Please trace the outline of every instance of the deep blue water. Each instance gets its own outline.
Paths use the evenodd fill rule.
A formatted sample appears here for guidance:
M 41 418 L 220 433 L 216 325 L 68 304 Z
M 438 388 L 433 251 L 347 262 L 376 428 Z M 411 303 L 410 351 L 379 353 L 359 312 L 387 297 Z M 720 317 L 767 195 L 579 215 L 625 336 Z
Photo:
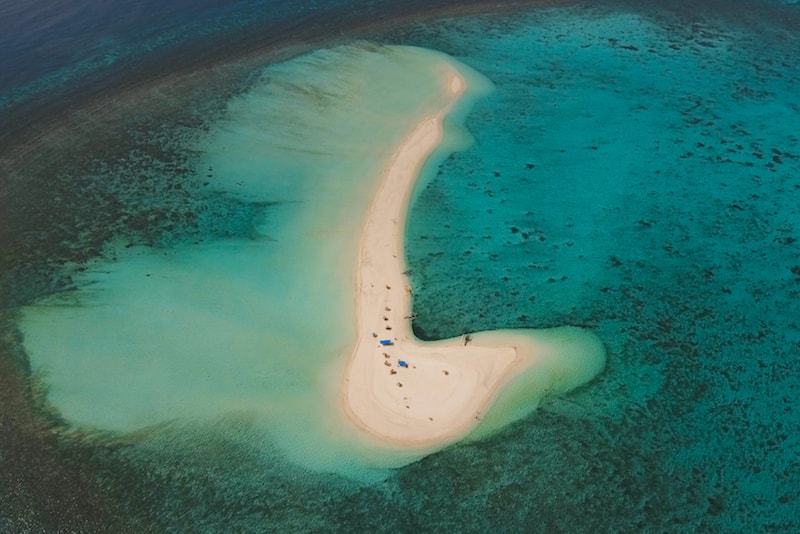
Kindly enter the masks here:
M 584 5 L 469 14 L 455 8 L 443 20 L 428 16 L 436 6 L 408 3 L 402 13 L 387 2 L 205 2 L 140 2 L 134 9 L 119 2 L 33 3 L 0 6 L 0 249 L 2 312 L 0 365 L 0 530 L 12 532 L 101 531 L 288 531 L 797 532 L 800 503 L 800 417 L 795 406 L 800 362 L 799 290 L 800 112 L 797 102 L 800 13 L 795 3 L 746 2 Z M 274 453 L 248 446 L 246 424 L 215 433 L 180 427 L 134 436 L 74 433 L 46 403 L 46 385 L 30 373 L 15 318 L 17 306 L 71 286 L 70 270 L 101 253 L 103 244 L 119 235 L 141 245 L 169 248 L 177 243 L 248 237 L 270 206 L 207 193 L 191 170 L 192 144 L 223 111 L 227 99 L 247 87 L 254 63 L 233 61 L 267 48 L 284 58 L 297 35 L 303 49 L 356 37 L 423 46 L 447 52 L 491 78 L 497 90 L 476 105 L 466 124 L 476 142 L 424 176 L 410 217 L 407 255 L 414 274 L 418 335 L 442 337 L 489 328 L 575 324 L 595 330 L 609 348 L 609 368 L 599 379 L 569 397 L 553 399 L 532 416 L 487 440 L 453 447 L 395 472 L 380 484 L 364 484 L 298 469 Z M 152 94 L 153 75 L 194 71 L 200 74 L 167 80 Z

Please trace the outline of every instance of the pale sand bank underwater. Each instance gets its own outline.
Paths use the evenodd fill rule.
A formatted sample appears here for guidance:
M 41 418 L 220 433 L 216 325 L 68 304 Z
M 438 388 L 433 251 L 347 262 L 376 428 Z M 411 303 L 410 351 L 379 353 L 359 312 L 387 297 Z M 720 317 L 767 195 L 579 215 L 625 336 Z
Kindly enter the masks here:
M 293 461 L 306 466 L 356 476 L 365 468 L 396 466 L 412 461 L 435 447 L 413 448 L 401 454 L 394 446 L 355 431 L 339 403 L 342 372 L 356 342 L 353 280 L 363 224 L 382 172 L 405 137 L 427 117 L 440 115 L 453 104 L 443 74 L 457 69 L 467 81 L 467 94 L 447 119 L 441 146 L 430 159 L 427 170 L 466 141 L 459 126 L 481 77 L 439 53 L 414 48 L 362 45 L 317 52 L 267 69 L 251 91 L 231 102 L 227 115 L 199 145 L 198 172 L 214 171 L 210 187 L 255 202 L 279 202 L 267 212 L 259 237 L 246 241 L 231 240 L 159 250 L 119 247 L 117 262 L 93 264 L 78 281 L 79 291 L 24 309 L 22 326 L 33 367 L 41 371 L 50 387 L 49 400 L 73 424 L 126 433 L 173 420 L 215 424 L 228 416 L 250 420 Z M 498 398 L 500 408 L 487 413 L 482 428 L 488 431 L 531 411 L 545 393 L 565 391 L 587 380 L 601 369 L 605 353 L 595 337 L 575 329 L 556 332 L 515 331 L 513 335 L 550 349 L 534 353 L 546 363 L 518 365 L 523 349 L 503 364 L 493 380 L 483 384 L 481 374 L 473 377 L 486 402 L 495 396 L 497 383 L 508 378 L 512 360 L 523 371 Z M 438 140 L 437 136 L 409 161 L 411 182 Z M 493 334 L 474 334 L 471 347 L 494 343 Z M 400 217 L 405 217 L 410 187 L 396 206 Z M 391 244 L 402 252 L 401 240 Z

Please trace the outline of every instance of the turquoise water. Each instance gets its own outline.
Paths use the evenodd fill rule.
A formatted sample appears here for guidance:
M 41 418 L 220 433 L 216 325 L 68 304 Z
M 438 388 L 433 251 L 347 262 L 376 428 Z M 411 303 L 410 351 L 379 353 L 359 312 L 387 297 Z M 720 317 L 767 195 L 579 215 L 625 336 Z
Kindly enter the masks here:
M 8 473 L 20 473 L 3 493 L 2 526 L 81 525 L 125 524 L 130 530 L 303 531 L 786 532 L 798 531 L 798 413 L 794 406 L 799 362 L 797 227 L 800 162 L 798 142 L 797 8 L 751 3 L 669 11 L 654 7 L 583 7 L 535 10 L 516 16 L 468 16 L 408 25 L 369 38 L 442 50 L 490 78 L 495 92 L 476 102 L 465 123 L 476 143 L 450 156 L 423 178 L 410 214 L 407 253 L 413 276 L 418 335 L 439 338 L 479 329 L 577 324 L 597 332 L 609 349 L 609 367 L 599 379 L 571 395 L 550 400 L 535 413 L 492 437 L 453 447 L 365 482 L 297 467 L 248 417 L 231 418 L 218 425 L 175 424 L 132 435 L 82 433 L 62 428 L 24 434 L 34 423 L 4 423 L 3 443 Z M 188 120 L 171 106 L 134 105 L 139 136 L 161 139 L 166 152 L 182 155 L 150 178 L 155 192 L 141 198 L 156 205 L 195 203 L 169 227 L 155 215 L 148 229 L 108 224 L 116 235 L 103 242 L 121 246 L 119 272 L 154 261 L 162 267 L 197 240 L 197 251 L 218 246 L 238 247 L 282 241 L 299 206 L 286 200 L 305 191 L 279 180 L 264 190 L 244 181 L 240 195 L 221 195 L 209 186 L 234 179 L 237 161 L 209 160 L 190 149 L 224 133 L 233 142 L 243 130 L 218 131 L 201 119 Z M 219 99 L 166 91 L 177 102 L 191 102 L 194 116 L 223 116 L 235 94 L 247 95 L 259 77 L 240 76 L 230 84 L 209 85 L 210 75 L 197 79 L 218 91 Z M 67 186 L 87 183 L 77 172 L 58 181 L 60 199 L 42 208 L 52 223 L 79 219 L 89 245 L 96 231 Z M 31 274 L 13 289 L 19 300 L 59 287 L 58 277 Z M 209 257 L 188 257 L 180 276 L 188 288 L 215 268 Z M 81 146 L 82 157 L 113 161 L 120 149 L 113 139 Z M 212 282 L 252 268 L 251 256 L 234 266 L 220 264 Z M 55 258 L 65 256 L 54 239 L 36 240 L 25 237 Z M 125 213 L 156 215 L 118 192 Z M 26 273 L 50 273 L 53 266 L 37 255 Z M 3 345 L 19 345 L 19 335 L 4 321 Z M 163 125 L 178 124 L 183 136 L 164 135 Z M 96 180 L 93 191 L 104 200 L 106 182 Z M 47 465 L 50 475 L 15 465 Z M 181 183 L 183 193 L 163 187 L 163 183 Z M 139 254 L 144 246 L 156 246 L 158 254 Z M 200 407 L 211 398 L 188 395 Z M 275 312 L 266 306 L 250 308 L 263 315 Z
M 796 130 L 796 35 L 777 28 L 746 28 L 718 20 L 700 20 L 689 25 L 669 17 L 590 10 L 575 18 L 558 11 L 533 17 L 535 24 L 486 22 L 480 31 L 470 22 L 454 23 L 427 43 L 454 54 L 495 81 L 497 91 L 477 105 L 466 126 L 476 135 L 476 145 L 448 160 L 412 210 L 408 252 L 417 276 L 418 309 L 427 334 L 436 337 L 494 325 L 537 326 L 568 323 L 593 326 L 610 348 L 612 367 L 597 386 L 564 403 L 553 403 L 554 433 L 568 419 L 604 421 L 579 436 L 578 461 L 592 462 L 590 487 L 608 475 L 604 486 L 638 504 L 642 525 L 657 520 L 670 529 L 774 530 L 789 531 L 789 512 L 796 509 L 792 453 L 798 446 L 798 416 L 789 398 L 797 386 L 798 314 L 795 236 L 797 225 L 799 146 Z M 458 290 L 447 280 L 453 275 L 474 281 L 469 291 Z M 548 434 L 543 428 L 530 428 L 527 439 Z M 534 444 L 537 453 L 553 459 L 559 455 Z M 515 445 L 508 444 L 506 458 L 514 458 Z M 475 43 L 477 32 L 492 36 Z

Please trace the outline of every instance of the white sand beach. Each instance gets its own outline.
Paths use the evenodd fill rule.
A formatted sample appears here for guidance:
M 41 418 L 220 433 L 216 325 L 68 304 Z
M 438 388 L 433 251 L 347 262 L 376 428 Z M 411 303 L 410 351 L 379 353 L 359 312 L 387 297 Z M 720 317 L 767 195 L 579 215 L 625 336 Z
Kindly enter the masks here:
M 363 231 L 356 271 L 357 344 L 348 363 L 343 383 L 345 412 L 360 428 L 389 445 L 405 447 L 436 447 L 461 439 L 478 425 L 504 385 L 513 377 L 540 362 L 546 376 L 563 375 L 562 366 L 551 361 L 563 347 L 540 342 L 526 330 L 485 332 L 434 342 L 423 342 L 415 338 L 411 329 L 412 305 L 411 286 L 403 255 L 405 222 L 412 190 L 423 165 L 442 139 L 444 117 L 466 89 L 466 81 L 456 70 L 446 73 L 445 87 L 451 102 L 436 114 L 426 117 L 402 143 L 385 169 L 380 187 L 372 202 Z M 602 357 L 599 366 L 595 364 L 590 377 L 576 381 L 582 383 L 598 372 L 604 361 Z M 558 391 L 577 386 L 568 380 L 569 384 L 555 384 Z M 551 380 L 546 379 L 538 384 L 549 390 Z M 569 367 L 573 362 L 563 362 Z

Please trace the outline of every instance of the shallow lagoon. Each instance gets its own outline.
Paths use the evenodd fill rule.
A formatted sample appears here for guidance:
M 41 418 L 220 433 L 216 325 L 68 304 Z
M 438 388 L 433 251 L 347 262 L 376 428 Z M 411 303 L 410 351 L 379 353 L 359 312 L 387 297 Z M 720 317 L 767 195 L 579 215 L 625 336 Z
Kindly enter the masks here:
M 343 418 L 340 389 L 346 360 L 355 344 L 354 275 L 362 224 L 383 170 L 395 147 L 420 119 L 437 110 L 445 99 L 440 73 L 454 62 L 442 54 L 416 48 L 360 44 L 316 52 L 266 68 L 248 92 L 231 100 L 225 113 L 191 149 L 196 152 L 196 173 L 207 177 L 205 188 L 242 202 L 272 205 L 248 239 L 224 239 L 159 248 L 132 246 L 123 240 L 106 245 L 115 261 L 95 261 L 73 279 L 78 290 L 61 293 L 23 309 L 21 326 L 32 367 L 50 387 L 48 400 L 70 424 L 84 429 L 128 433 L 172 423 L 209 425 L 227 419 L 251 421 L 265 443 L 277 443 L 283 454 L 302 466 L 347 476 L 375 478 L 372 469 L 399 466 L 421 456 L 417 451 L 387 453 L 382 446 L 373 445 Z M 446 147 L 463 134 L 454 122 Z

